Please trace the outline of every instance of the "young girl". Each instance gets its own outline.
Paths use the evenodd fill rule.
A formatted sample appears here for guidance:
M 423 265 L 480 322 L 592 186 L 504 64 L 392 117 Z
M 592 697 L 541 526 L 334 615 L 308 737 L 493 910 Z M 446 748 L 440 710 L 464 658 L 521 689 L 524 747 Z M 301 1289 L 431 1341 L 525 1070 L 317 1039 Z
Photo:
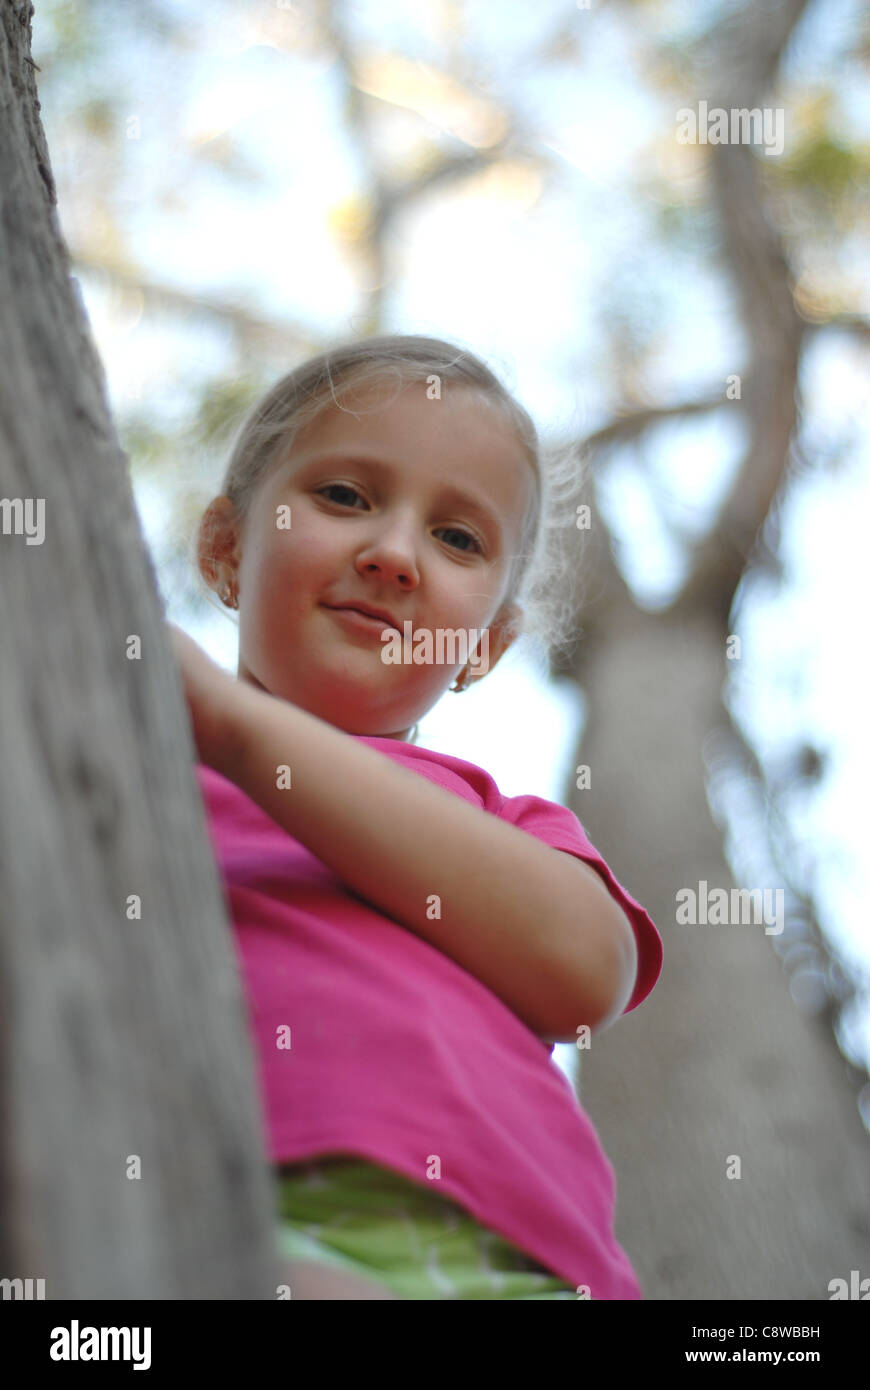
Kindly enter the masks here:
M 615 1179 L 593 1126 L 552 1056 L 553 1044 L 598 1032 L 645 999 L 661 972 L 662 942 L 649 916 L 618 882 L 569 809 L 535 795 L 504 797 L 484 768 L 416 745 L 416 722 L 448 688 L 461 692 L 486 675 L 517 635 L 549 497 L 531 419 L 478 358 L 441 340 L 394 335 L 336 348 L 283 377 L 252 411 L 237 439 L 223 485 L 198 526 L 197 560 L 201 576 L 239 616 L 238 679 L 223 671 L 177 628 L 172 629 L 201 762 L 196 768 L 232 916 L 256 1050 L 266 1146 L 275 1175 L 279 1241 L 292 1298 L 521 1299 L 639 1299 L 640 1285 L 613 1232 Z

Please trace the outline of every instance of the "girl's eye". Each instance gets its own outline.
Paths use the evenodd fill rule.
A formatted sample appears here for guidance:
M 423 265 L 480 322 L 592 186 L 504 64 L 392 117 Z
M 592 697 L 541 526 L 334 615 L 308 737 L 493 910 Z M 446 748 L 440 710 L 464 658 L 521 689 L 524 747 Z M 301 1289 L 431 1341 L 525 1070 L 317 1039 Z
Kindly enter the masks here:
M 349 485 L 341 484 L 329 484 L 318 489 L 318 494 L 324 494 L 331 491 L 338 491 L 352 494 L 355 498 L 362 496 L 354 488 Z M 340 502 L 339 505 L 345 505 Z
M 350 494 L 355 498 L 361 498 L 361 494 L 350 485 L 336 483 L 325 485 L 317 490 L 318 495 L 323 495 L 327 493 L 336 491 Z M 443 527 L 438 530 L 457 536 L 461 536 L 472 543 L 477 552 L 482 553 L 482 548 L 476 537 L 469 532 L 457 528 Z M 467 550 L 467 547 L 457 547 L 462 550 Z M 337 505 L 347 505 L 340 501 Z
M 442 531 L 456 536 L 460 536 L 471 541 L 478 552 L 481 552 L 481 547 L 476 538 L 468 532 L 455 528 L 438 528 Z M 461 547 L 460 549 L 466 550 L 466 547 Z

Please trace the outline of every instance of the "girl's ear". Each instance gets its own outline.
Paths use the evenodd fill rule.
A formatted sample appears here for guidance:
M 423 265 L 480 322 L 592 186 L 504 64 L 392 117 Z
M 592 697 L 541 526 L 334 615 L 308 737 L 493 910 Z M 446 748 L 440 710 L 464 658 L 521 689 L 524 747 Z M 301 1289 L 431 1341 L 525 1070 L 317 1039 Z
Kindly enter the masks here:
M 501 657 L 520 635 L 522 630 L 523 610 L 518 604 L 510 604 L 501 610 L 488 628 L 488 662 L 487 671 L 493 668 Z M 484 678 L 485 672 L 477 677 L 472 676 L 472 680 Z
M 197 556 L 200 572 L 210 587 L 218 587 L 228 578 L 228 572 L 234 575 L 238 562 L 238 519 L 235 506 L 227 496 L 219 496 L 210 503 L 200 521 L 197 537 Z
M 490 627 L 490 666 L 494 664 L 521 634 L 524 616 L 524 611 L 520 605 L 513 603 L 502 609 Z

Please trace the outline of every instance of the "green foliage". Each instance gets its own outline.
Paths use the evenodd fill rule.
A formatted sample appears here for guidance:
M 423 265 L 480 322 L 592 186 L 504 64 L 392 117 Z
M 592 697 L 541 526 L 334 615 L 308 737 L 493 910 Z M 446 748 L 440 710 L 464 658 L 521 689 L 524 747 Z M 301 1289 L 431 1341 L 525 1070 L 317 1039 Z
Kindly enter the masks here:
M 850 186 L 859 186 L 866 181 L 870 165 L 866 153 L 833 138 L 826 131 L 815 135 L 777 168 L 777 174 L 783 182 L 794 187 L 811 188 L 838 200 Z
M 121 444 L 130 459 L 132 475 L 146 475 L 159 472 L 165 467 L 166 459 L 177 445 L 177 431 L 170 427 L 162 430 L 150 411 L 136 410 L 116 414 L 116 421 Z
M 265 383 L 259 378 L 245 376 L 227 379 L 223 378 L 210 382 L 201 395 L 192 427 L 193 433 L 199 443 L 212 445 L 225 443 L 246 412 L 264 389 Z

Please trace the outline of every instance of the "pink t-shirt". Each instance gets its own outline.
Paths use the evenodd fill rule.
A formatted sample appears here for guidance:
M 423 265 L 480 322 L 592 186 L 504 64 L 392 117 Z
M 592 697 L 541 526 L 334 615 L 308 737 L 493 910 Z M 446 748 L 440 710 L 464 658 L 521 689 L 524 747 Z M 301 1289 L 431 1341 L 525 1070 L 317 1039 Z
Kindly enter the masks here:
M 258 1063 L 260 1098 L 268 1157 L 273 1164 L 337 1153 L 363 1157 L 450 1198 L 481 1222 L 573 1285 L 587 1285 L 593 1299 L 640 1299 L 643 1294 L 628 1257 L 613 1236 L 615 1176 L 592 1124 L 545 1043 L 490 989 L 444 953 L 349 890 L 339 876 L 274 821 L 239 788 L 207 765 L 196 764 L 210 833 L 232 918 Z M 632 923 L 638 945 L 638 977 L 626 1013 L 649 994 L 661 970 L 662 940 L 646 911 L 623 889 L 591 844 L 573 811 L 533 794 L 503 798 L 491 776 L 473 763 L 391 738 L 349 735 L 475 805 L 595 867 Z

